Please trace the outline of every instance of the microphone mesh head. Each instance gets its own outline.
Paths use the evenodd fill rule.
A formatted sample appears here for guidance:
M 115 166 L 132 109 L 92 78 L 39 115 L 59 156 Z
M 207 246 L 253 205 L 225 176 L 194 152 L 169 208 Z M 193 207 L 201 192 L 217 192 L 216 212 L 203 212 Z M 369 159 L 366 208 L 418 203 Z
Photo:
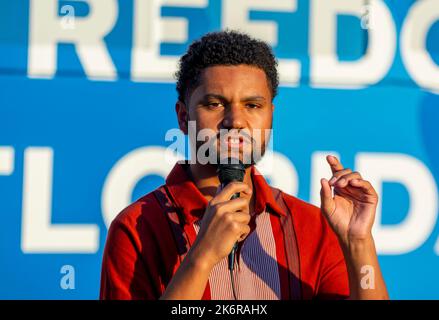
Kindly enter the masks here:
M 243 163 L 239 159 L 235 159 L 229 158 L 226 163 L 220 163 L 226 161 L 220 161 L 217 171 L 219 179 L 221 184 L 226 185 L 233 181 L 237 181 L 242 182 L 244 178 L 245 171 L 245 167 Z

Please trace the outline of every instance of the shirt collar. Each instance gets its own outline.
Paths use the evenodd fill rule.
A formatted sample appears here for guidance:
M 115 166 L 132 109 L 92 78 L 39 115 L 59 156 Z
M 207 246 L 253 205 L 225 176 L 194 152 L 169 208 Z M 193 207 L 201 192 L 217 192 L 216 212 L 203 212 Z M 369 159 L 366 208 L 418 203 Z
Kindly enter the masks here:
M 190 224 L 202 217 L 208 204 L 208 202 L 190 178 L 186 171 L 189 165 L 181 162 L 177 162 L 169 174 L 166 179 L 166 185 L 174 201 L 176 206 L 183 214 L 186 223 Z M 271 189 L 262 174 L 261 175 L 254 165 L 251 168 L 251 173 L 256 200 L 255 203 L 255 211 L 257 215 L 264 211 L 269 207 L 271 208 L 270 212 L 273 212 L 279 215 L 285 215 L 286 213 L 281 210 L 274 197 Z

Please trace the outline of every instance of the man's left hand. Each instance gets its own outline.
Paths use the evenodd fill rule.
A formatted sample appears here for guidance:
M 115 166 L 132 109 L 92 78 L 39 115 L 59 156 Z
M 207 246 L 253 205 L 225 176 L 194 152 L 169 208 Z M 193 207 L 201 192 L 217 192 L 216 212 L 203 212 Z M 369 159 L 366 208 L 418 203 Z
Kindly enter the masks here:
M 371 232 L 375 216 L 378 200 L 378 195 L 370 183 L 362 178 L 359 172 L 353 172 L 349 169 L 345 169 L 338 159 L 333 156 L 327 156 L 327 161 L 331 169 L 333 176 L 329 181 L 326 179 L 321 179 L 321 210 L 326 217 L 329 223 L 343 244 L 348 246 L 351 241 L 364 240 L 372 239 Z M 334 187 L 334 194 L 331 192 Z

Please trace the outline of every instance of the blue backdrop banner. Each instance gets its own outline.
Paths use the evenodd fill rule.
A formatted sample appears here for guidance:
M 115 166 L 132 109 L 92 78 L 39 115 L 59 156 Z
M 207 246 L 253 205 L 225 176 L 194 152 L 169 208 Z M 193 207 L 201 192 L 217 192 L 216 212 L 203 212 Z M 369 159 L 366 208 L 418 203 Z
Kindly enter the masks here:
M 381 264 L 391 298 L 439 299 L 439 241 L 438 212 L 439 146 L 439 0 L 149 0 L 0 0 L 0 226 L 0 299 L 97 299 L 99 294 L 100 267 L 108 226 L 121 209 L 161 184 L 177 158 L 190 153 L 184 144 L 177 155 L 166 151 L 179 136 L 175 110 L 176 95 L 174 75 L 179 58 L 191 42 L 207 32 L 225 29 L 238 29 L 270 43 L 278 59 L 281 85 L 275 104 L 272 143 L 268 156 L 258 165 L 271 183 L 304 200 L 319 204 L 319 178 L 330 176 L 323 157 L 329 153 L 339 155 L 345 165 L 359 171 L 372 182 L 379 194 L 380 202 L 373 232 Z

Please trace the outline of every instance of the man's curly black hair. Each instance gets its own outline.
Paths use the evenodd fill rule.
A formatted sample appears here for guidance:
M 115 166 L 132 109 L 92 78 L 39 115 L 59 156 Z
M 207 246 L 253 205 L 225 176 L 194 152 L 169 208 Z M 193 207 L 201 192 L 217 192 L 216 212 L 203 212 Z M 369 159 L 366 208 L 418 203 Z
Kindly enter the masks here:
M 249 35 L 235 31 L 221 31 L 209 33 L 205 35 L 191 44 L 186 54 L 182 56 L 179 62 L 179 69 L 176 73 L 178 98 L 180 101 L 185 102 L 191 91 L 199 85 L 200 77 L 203 70 L 208 67 L 218 65 L 238 65 L 242 64 L 254 66 L 262 69 L 265 73 L 271 89 L 272 99 L 276 96 L 279 83 L 277 68 L 277 61 L 270 47 L 264 42 L 250 37 Z

